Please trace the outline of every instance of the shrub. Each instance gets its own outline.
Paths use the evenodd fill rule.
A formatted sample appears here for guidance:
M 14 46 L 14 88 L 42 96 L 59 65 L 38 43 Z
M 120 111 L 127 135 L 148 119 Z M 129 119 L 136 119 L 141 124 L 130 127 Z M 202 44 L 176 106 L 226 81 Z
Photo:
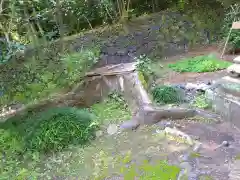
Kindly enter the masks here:
M 232 5 L 227 11 L 225 16 L 224 21 L 222 28 L 223 37 L 226 38 L 227 38 L 230 29 L 232 25 L 233 20 L 234 21 L 240 21 L 240 5 L 236 4 L 234 5 Z M 229 38 L 229 42 L 234 49 L 240 48 L 240 31 L 238 30 L 232 30 L 232 31 Z
M 0 101 L 0 106 L 6 104 L 18 102 L 23 104 L 28 103 L 34 100 L 39 100 L 47 97 L 52 93 L 57 92 L 61 89 L 66 88 L 73 85 L 76 81 L 80 81 L 83 75 L 95 64 L 98 59 L 99 55 L 99 50 L 96 48 L 92 48 L 90 49 L 82 49 L 80 52 L 70 53 L 63 56 L 55 55 L 51 52 L 43 51 L 42 56 L 37 59 L 26 59 L 25 63 L 18 65 L 16 61 L 11 61 L 3 66 L 0 72 L 0 76 L 1 80 L 0 82 L 1 90 L 4 94 L 4 97 Z
M 23 152 L 24 150 L 24 142 L 21 136 L 13 129 L 0 129 L 0 154 L 5 154 L 9 156 L 13 156 L 18 155 L 18 154 Z
M 210 107 L 210 104 L 208 103 L 206 98 L 204 94 L 197 96 L 194 101 L 193 106 L 199 108 L 206 109 Z
M 153 89 L 152 94 L 154 101 L 161 104 L 168 104 L 179 103 L 181 100 L 180 90 L 179 90 L 176 88 L 170 86 L 162 85 L 161 86 L 157 86 Z
M 169 68 L 173 69 L 174 71 L 181 72 L 211 72 L 219 70 L 224 69 L 231 65 L 231 63 L 229 62 L 218 60 L 215 56 L 211 55 L 207 55 L 209 56 L 199 56 L 192 58 L 188 58 L 177 62 L 173 64 L 169 64 Z
M 74 108 L 63 107 L 65 108 L 53 108 L 31 117 L 26 121 L 25 126 L 25 137 L 26 143 L 28 148 L 32 150 L 48 152 L 51 151 L 57 151 L 67 147 L 71 144 L 79 144 L 83 145 L 93 139 L 95 134 L 96 124 L 94 124 L 92 115 L 88 112 L 84 110 L 81 110 Z

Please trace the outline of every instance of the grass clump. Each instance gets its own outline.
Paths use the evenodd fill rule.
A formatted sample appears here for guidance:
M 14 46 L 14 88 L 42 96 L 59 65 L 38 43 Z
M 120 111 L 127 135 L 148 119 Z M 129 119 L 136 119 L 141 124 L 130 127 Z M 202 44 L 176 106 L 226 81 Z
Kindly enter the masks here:
M 208 103 L 206 98 L 204 94 L 203 94 L 196 96 L 196 97 L 194 101 L 193 106 L 198 108 L 205 109 L 209 108 L 210 106 L 210 104 Z
M 219 60 L 213 55 L 209 55 L 207 56 L 199 56 L 192 58 L 188 58 L 177 62 L 173 64 L 169 64 L 169 68 L 177 72 L 200 72 L 198 73 L 205 72 L 213 72 L 219 70 L 224 69 L 230 66 L 232 64 L 229 62 Z
M 94 123 L 90 113 L 86 111 L 73 108 L 54 108 L 40 114 L 34 121 L 39 121 L 35 124 L 34 129 L 28 136 L 27 141 L 30 149 L 41 151 L 57 151 L 62 149 L 66 147 L 70 144 L 79 144 L 83 145 L 90 141 L 94 136 L 96 127 Z
M 161 104 L 170 104 L 179 103 L 181 100 L 182 99 L 180 94 L 180 90 L 174 87 L 165 85 L 159 85 L 161 86 L 156 86 L 152 91 L 152 95 L 155 102 Z
M 112 123 L 128 119 L 132 118 L 131 117 L 131 113 L 127 106 L 126 102 L 125 101 L 122 96 L 117 93 L 113 92 L 114 93 L 110 93 L 108 98 L 104 101 L 93 105 L 90 110 L 96 117 L 96 121 L 100 123 L 100 124 L 104 124 L 106 122 L 110 122 Z
M 5 126 L 5 127 L 14 129 L 21 134 L 25 142 L 27 149 L 42 152 L 58 151 L 63 149 L 67 147 L 72 144 L 78 144 L 83 145 L 90 141 L 94 137 L 95 133 L 96 125 L 93 120 L 93 117 L 88 111 L 81 109 L 66 107 L 60 108 L 52 108 L 40 113 L 34 115 L 32 114 L 21 122 L 16 118 L 9 121 Z

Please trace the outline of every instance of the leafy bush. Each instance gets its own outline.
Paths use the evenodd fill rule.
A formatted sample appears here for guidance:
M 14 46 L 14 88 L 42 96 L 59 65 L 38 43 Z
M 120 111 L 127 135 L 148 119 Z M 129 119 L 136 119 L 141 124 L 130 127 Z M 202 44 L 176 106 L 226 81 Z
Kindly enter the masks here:
M 195 98 L 193 105 L 195 107 L 205 109 L 209 108 L 210 104 L 208 103 L 206 98 L 204 94 L 202 95 L 200 95 Z
M 13 129 L 0 129 L 0 153 L 7 154 L 5 155 L 11 156 L 15 156 L 24 151 L 25 145 L 24 147 L 24 142 L 21 136 Z
M 7 120 L 3 125 L 4 129 L 8 130 L 9 129 L 18 133 L 18 136 L 22 137 L 25 143 L 26 148 L 31 150 L 38 151 L 48 152 L 49 151 L 57 151 L 67 147 L 72 144 L 79 144 L 83 145 L 90 141 L 94 136 L 97 125 L 93 120 L 93 115 L 87 111 L 83 109 L 72 108 L 68 107 L 63 107 L 61 108 L 52 108 L 37 114 L 31 113 L 27 114 L 22 117 L 14 117 Z M 6 136 L 12 139 L 9 143 L 13 143 L 15 136 Z M 10 145 L 13 146 L 13 144 Z
M 223 37 L 226 38 L 227 38 L 228 34 L 233 22 L 236 21 L 240 21 L 240 5 L 238 4 L 236 4 L 229 7 L 227 11 L 225 16 L 224 21 L 222 28 Z M 230 35 L 229 42 L 234 49 L 240 48 L 240 31 L 238 30 L 232 30 L 232 33 Z
M 160 86 L 156 86 L 152 91 L 152 95 L 155 102 L 163 104 L 168 104 L 179 103 L 181 100 L 180 90 L 171 86 L 161 85 Z
M 138 71 L 138 75 L 139 79 L 143 85 L 145 89 L 146 88 L 147 88 L 150 83 L 151 85 L 151 79 L 154 75 L 154 71 L 153 71 L 151 66 L 152 64 L 152 60 L 145 55 L 142 55 L 137 58 L 135 58 L 135 61 L 137 61 L 137 63 L 136 67 Z
M 61 56 L 53 52 L 43 51 L 41 55 L 36 59 L 27 59 L 23 64 L 19 64 L 13 61 L 3 65 L 0 72 L 0 85 L 4 94 L 4 95 L 0 100 L 0 106 L 6 104 L 10 102 L 28 103 L 34 100 L 38 100 L 42 98 L 45 98 L 53 92 L 56 92 L 65 87 L 72 86 L 76 81 L 80 81 L 82 76 L 95 64 L 98 59 L 99 55 L 99 51 L 96 47 L 91 49 L 84 49 L 79 52 L 71 53 L 66 54 L 68 55 Z
M 94 124 L 92 115 L 88 112 L 84 110 L 81 110 L 73 108 L 53 108 L 39 114 L 35 117 L 31 117 L 28 121 L 33 122 L 31 127 L 27 127 L 31 129 L 26 131 L 26 142 L 29 148 L 33 150 L 42 151 L 55 151 L 60 150 L 66 147 L 70 144 L 79 144 L 83 145 L 90 141 L 94 137 L 96 126 L 96 124 Z
M 207 55 L 209 56 L 199 56 L 192 58 L 188 58 L 177 62 L 173 64 L 169 64 L 169 68 L 173 69 L 174 71 L 181 72 L 211 72 L 219 70 L 224 69 L 231 65 L 231 63 L 229 62 L 218 60 L 215 56 L 211 55 Z
M 126 102 L 125 101 L 122 96 L 115 92 L 111 93 L 110 92 L 108 99 L 107 99 L 104 101 L 93 105 L 90 110 L 91 110 L 92 113 L 96 115 L 96 118 L 97 122 L 101 123 L 108 122 L 116 123 L 117 122 L 120 120 L 124 120 L 132 118 L 131 117 L 131 113 L 127 106 Z
M 8 42 L 4 39 L 1 39 L 0 37 L 0 64 L 3 63 L 4 63 L 10 60 L 16 53 L 16 52 L 21 51 L 25 49 L 25 46 L 17 42 Z

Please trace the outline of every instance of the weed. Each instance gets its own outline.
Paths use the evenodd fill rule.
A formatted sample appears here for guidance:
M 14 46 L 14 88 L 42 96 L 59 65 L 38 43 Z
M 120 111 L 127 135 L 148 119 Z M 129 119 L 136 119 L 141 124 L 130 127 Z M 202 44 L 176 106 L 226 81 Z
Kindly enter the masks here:
M 28 133 L 26 138 L 29 148 L 34 150 L 41 151 L 56 151 L 68 147 L 69 144 L 79 144 L 83 145 L 93 139 L 96 126 L 93 122 L 93 117 L 86 111 L 73 108 L 54 108 L 47 111 L 43 112 L 36 117 L 36 119 L 29 119 L 29 121 L 35 121 L 34 127 L 32 128 L 32 132 Z
M 219 70 L 224 69 L 231 65 L 231 63 L 229 62 L 218 60 L 215 56 L 211 55 L 207 55 L 209 56 L 198 56 L 193 58 L 189 58 L 176 62 L 178 63 L 173 64 L 169 64 L 169 68 L 173 69 L 174 71 L 181 72 L 211 72 Z
M 93 116 L 88 112 L 84 110 L 80 109 L 64 107 L 62 108 L 53 108 L 43 112 L 35 114 L 28 115 L 23 121 L 19 122 L 20 121 L 17 117 L 11 119 L 4 124 L 5 129 L 8 128 L 14 129 L 22 136 L 25 141 L 26 147 L 31 150 L 48 152 L 51 151 L 57 151 L 67 147 L 71 144 L 79 144 L 83 145 L 90 141 L 94 137 L 94 133 L 97 125 L 93 123 Z
M 210 106 L 210 104 L 208 103 L 206 98 L 204 94 L 197 96 L 194 101 L 193 106 L 198 108 L 205 109 L 209 108 Z
M 160 86 L 156 86 L 152 91 L 152 95 L 155 102 L 162 104 L 170 104 L 179 103 L 181 100 L 182 99 L 180 94 L 180 90 L 176 88 L 171 86 L 161 85 Z
M 134 59 L 137 61 L 137 67 L 136 65 L 138 72 L 139 80 L 140 80 L 144 87 L 145 88 L 147 88 L 150 83 L 151 83 L 151 79 L 154 75 L 154 71 L 153 71 L 151 66 L 152 64 L 152 60 L 145 55 L 142 55 L 137 58 Z
M 105 122 L 110 122 L 108 121 L 115 122 L 121 120 L 123 120 L 130 119 L 131 115 L 131 113 L 127 107 L 125 102 L 124 100 L 119 94 L 115 93 L 111 93 L 109 96 L 109 98 L 104 101 L 93 105 L 90 110 L 91 110 L 92 114 L 93 112 L 96 116 L 96 121 L 100 123 L 101 124 Z
M 139 162 L 139 164 L 138 165 L 134 163 L 131 150 L 130 152 L 129 150 L 126 154 L 118 156 L 117 158 L 113 159 L 110 161 L 121 165 L 117 168 L 120 168 L 120 172 L 117 172 L 123 175 L 125 180 L 131 180 L 136 178 L 140 178 L 142 180 L 149 180 L 147 179 L 157 180 L 160 178 L 163 180 L 176 179 L 180 171 L 180 168 L 176 166 L 170 165 L 165 161 L 160 161 L 156 163 L 151 163 L 147 160 L 142 161 L 144 162 Z M 109 156 L 105 153 L 101 151 L 100 154 L 102 164 L 101 165 L 102 168 L 104 166 L 105 170 L 106 170 L 109 165 Z M 96 174 L 98 175 L 94 178 L 97 179 L 103 179 L 108 176 L 108 171 L 103 171 L 102 170 L 101 174 Z M 98 172 L 100 172 L 99 169 Z

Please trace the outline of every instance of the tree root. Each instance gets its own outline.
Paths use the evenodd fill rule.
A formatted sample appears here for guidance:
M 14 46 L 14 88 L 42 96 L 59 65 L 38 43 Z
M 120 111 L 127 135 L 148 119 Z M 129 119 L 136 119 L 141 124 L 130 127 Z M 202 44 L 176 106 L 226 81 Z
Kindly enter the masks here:
M 221 118 L 218 115 L 214 114 L 209 114 L 209 113 L 202 110 L 193 109 L 177 107 L 171 108 L 147 107 L 148 108 L 143 108 L 133 115 L 132 119 L 123 123 L 121 127 L 128 129 L 135 129 L 139 127 L 141 125 L 152 125 L 157 123 L 161 121 L 162 120 L 167 119 L 176 120 L 188 118 L 198 116 L 205 118 L 217 119 Z

